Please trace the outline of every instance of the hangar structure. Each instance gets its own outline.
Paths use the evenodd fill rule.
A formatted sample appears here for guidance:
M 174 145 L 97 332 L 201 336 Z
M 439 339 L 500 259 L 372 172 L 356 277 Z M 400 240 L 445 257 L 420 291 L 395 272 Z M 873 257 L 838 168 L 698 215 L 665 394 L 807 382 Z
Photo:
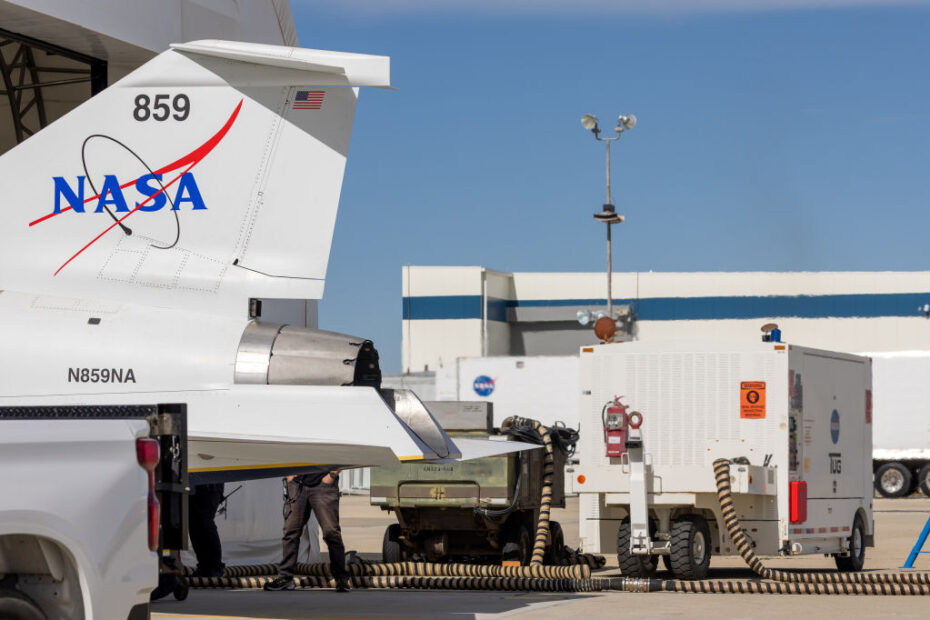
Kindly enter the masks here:
M 759 339 L 763 323 L 777 322 L 786 340 L 812 347 L 855 353 L 930 350 L 930 272 L 837 272 L 638 272 L 613 274 L 614 310 L 627 337 L 638 340 Z M 578 322 L 578 312 L 606 312 L 605 273 L 510 273 L 478 267 L 404 266 L 403 271 L 402 367 L 405 373 L 432 372 L 467 357 L 577 355 L 580 347 L 596 340 L 590 326 Z

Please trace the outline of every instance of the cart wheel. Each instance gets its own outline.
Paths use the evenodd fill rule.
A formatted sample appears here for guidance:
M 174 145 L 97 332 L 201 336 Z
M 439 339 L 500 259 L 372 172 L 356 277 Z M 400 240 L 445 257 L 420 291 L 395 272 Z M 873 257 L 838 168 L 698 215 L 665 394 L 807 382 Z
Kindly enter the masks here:
M 173 595 L 175 599 L 179 601 L 185 601 L 189 594 L 190 588 L 189 584 L 185 581 L 179 581 L 176 585 L 173 591 Z
M 623 575 L 634 577 L 648 577 L 655 573 L 658 563 L 658 556 L 654 555 L 650 556 L 633 555 L 630 551 L 631 529 L 629 517 L 623 519 L 618 531 L 617 546 L 617 554 L 619 567 Z M 654 530 L 650 522 L 650 534 Z
M 384 535 L 382 549 L 382 561 L 385 563 L 398 563 L 406 560 L 406 555 L 403 544 L 400 539 L 402 531 L 400 525 L 395 523 L 390 525 L 386 530 Z
M 549 539 L 550 543 L 545 556 L 545 563 L 548 565 L 560 566 L 564 564 L 565 556 L 564 535 L 560 524 L 556 521 L 550 521 L 549 530 Z
M 879 494 L 887 498 L 898 498 L 906 495 L 911 491 L 912 475 L 909 469 L 900 463 L 896 462 L 893 462 L 884 464 L 877 469 L 874 476 L 875 480 L 875 487 Z
M 849 555 L 845 557 L 837 555 L 835 558 L 837 569 L 844 572 L 858 572 L 862 570 L 864 566 L 865 556 L 865 531 L 863 522 L 861 516 L 857 513 L 854 519 L 851 532 L 849 538 Z
M 669 559 L 672 571 L 676 578 L 683 579 L 702 579 L 706 577 L 710 563 L 711 549 L 711 540 L 709 528 L 705 519 L 699 515 L 686 515 L 672 522 L 671 535 L 671 545 Z
M 519 523 L 511 527 L 505 537 L 502 549 L 502 561 L 519 561 L 521 566 L 528 566 L 532 555 L 532 541 L 527 527 L 523 523 Z
M 930 497 L 930 462 L 921 468 L 918 475 L 918 487 L 925 496 Z

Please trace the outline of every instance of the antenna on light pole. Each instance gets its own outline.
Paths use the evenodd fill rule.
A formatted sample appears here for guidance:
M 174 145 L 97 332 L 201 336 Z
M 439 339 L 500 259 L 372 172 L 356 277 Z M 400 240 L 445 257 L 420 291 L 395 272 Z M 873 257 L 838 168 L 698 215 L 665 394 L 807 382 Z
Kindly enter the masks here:
M 595 220 L 605 223 L 607 228 L 607 295 L 608 315 L 612 320 L 616 320 L 613 314 L 612 283 L 612 250 L 611 225 L 624 222 L 624 217 L 616 213 L 615 207 L 612 202 L 611 191 L 611 171 L 610 152 L 611 142 L 619 140 L 623 132 L 634 128 L 637 121 L 635 115 L 619 115 L 615 129 L 616 137 L 600 137 L 601 130 L 596 115 L 586 114 L 581 117 L 581 124 L 587 130 L 591 131 L 596 140 L 606 143 L 606 201 L 601 212 L 593 215 Z

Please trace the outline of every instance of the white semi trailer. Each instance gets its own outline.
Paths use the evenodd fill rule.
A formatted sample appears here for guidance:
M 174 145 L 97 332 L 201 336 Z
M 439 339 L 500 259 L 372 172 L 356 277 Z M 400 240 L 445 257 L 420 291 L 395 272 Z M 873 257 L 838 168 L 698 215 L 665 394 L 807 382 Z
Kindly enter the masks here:
M 868 354 L 873 358 L 874 410 L 873 447 L 873 465 L 875 472 L 875 489 L 884 497 L 901 497 L 920 489 L 925 495 L 930 496 L 930 351 L 907 351 L 901 352 Z
M 841 570 L 861 570 L 866 547 L 873 545 L 872 480 L 871 368 L 869 358 L 773 342 L 636 342 L 583 347 L 580 355 L 582 458 L 571 479 L 571 489 L 580 494 L 580 532 L 585 552 L 617 551 L 622 572 L 643 577 L 655 569 L 660 555 L 678 578 L 704 577 L 713 554 L 737 554 L 723 524 L 712 465 L 716 459 L 730 459 L 734 506 L 758 555 L 829 554 Z

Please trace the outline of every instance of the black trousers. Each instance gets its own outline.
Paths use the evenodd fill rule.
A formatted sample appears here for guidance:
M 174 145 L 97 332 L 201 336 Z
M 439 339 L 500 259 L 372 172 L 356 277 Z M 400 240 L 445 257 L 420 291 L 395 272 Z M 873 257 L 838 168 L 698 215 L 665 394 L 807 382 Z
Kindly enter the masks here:
M 215 516 L 224 494 L 224 487 L 222 483 L 214 484 L 198 485 L 193 488 L 193 493 L 189 498 L 189 535 L 198 563 L 197 572 L 208 575 L 221 571 L 224 567 L 222 560 L 222 548 L 215 521 Z
M 313 487 L 307 487 L 292 481 L 287 483 L 288 503 L 289 512 L 285 515 L 283 543 L 283 557 L 279 567 L 280 576 L 292 577 L 297 563 L 301 534 L 313 511 L 316 516 L 321 528 L 323 538 L 328 548 L 333 576 L 338 579 L 348 577 L 345 562 L 345 549 L 342 539 L 339 523 L 339 492 L 338 485 L 321 483 Z

